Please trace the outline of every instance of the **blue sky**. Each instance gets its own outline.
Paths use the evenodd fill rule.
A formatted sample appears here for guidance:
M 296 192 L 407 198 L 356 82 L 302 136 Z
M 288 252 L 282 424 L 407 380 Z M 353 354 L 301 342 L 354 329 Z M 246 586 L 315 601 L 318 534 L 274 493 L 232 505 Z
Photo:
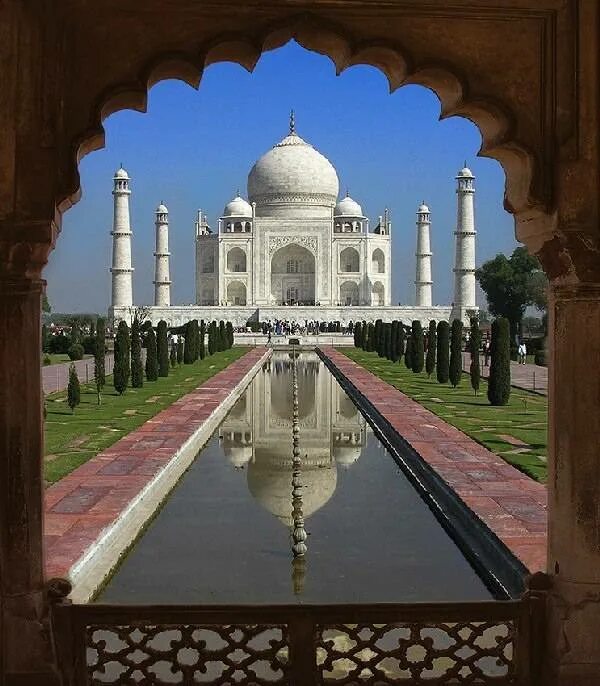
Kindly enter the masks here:
M 166 202 L 170 212 L 172 303 L 190 304 L 194 297 L 194 221 L 197 208 L 202 207 L 212 226 L 238 187 L 245 196 L 247 174 L 256 160 L 287 133 L 290 108 L 295 108 L 297 133 L 328 157 L 338 171 L 341 193 L 347 188 L 373 222 L 387 205 L 392 214 L 392 303 L 414 303 L 415 211 L 424 199 L 432 211 L 433 303 L 449 303 L 452 299 L 453 234 L 456 217 L 455 175 L 466 159 L 476 178 L 477 264 L 501 252 L 511 253 L 516 245 L 512 217 L 502 209 L 504 173 L 495 161 L 476 157 L 481 141 L 477 128 L 467 120 L 456 117 L 439 122 L 440 103 L 432 92 L 419 86 L 406 86 L 390 95 L 385 75 L 370 66 L 354 66 L 337 77 L 331 60 L 290 43 L 283 48 L 264 54 L 252 74 L 238 65 L 223 63 L 207 68 L 198 91 L 178 81 L 161 82 L 150 91 L 147 114 L 122 110 L 105 121 L 106 147 L 84 158 L 80 166 L 83 197 L 64 217 L 63 230 L 46 272 L 49 299 L 55 312 L 106 312 L 110 298 L 110 262 L 112 210 L 112 176 L 122 161 L 132 179 L 131 215 L 133 232 L 134 298 L 137 304 L 151 304 L 153 296 L 154 211 L 159 202 Z

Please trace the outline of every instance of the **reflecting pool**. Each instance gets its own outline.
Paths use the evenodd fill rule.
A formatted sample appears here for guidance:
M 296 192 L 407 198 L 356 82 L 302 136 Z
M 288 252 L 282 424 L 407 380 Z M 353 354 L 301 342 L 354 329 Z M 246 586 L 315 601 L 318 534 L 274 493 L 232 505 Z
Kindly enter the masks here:
M 291 549 L 292 501 L 292 353 L 276 350 L 200 453 L 98 597 L 99 602 L 171 604 L 328 602 L 332 603 L 442 601 L 490 599 L 492 595 L 366 423 L 359 411 L 315 353 L 302 351 L 297 358 L 302 497 L 302 507 L 308 534 L 306 555 L 294 564 Z

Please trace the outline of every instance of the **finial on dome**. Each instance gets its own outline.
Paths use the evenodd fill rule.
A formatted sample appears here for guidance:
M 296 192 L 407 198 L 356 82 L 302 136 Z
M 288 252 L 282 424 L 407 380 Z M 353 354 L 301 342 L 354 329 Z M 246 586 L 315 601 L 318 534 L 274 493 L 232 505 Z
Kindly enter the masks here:
M 295 113 L 293 109 L 291 109 L 290 114 L 289 130 L 290 134 L 294 134 L 295 132 Z
M 344 197 L 350 197 L 349 194 L 349 190 L 347 186 L 346 189 L 346 196 Z
M 240 191 L 239 186 L 236 190 L 236 196 L 239 197 L 240 197 Z
M 464 162 L 464 166 L 465 168 L 467 167 L 467 163 L 466 158 Z

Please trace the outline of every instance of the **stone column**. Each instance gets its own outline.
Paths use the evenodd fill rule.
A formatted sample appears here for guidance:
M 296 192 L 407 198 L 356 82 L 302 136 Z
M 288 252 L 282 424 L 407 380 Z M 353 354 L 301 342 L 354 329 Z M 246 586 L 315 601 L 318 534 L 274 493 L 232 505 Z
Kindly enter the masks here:
M 170 278 L 169 261 L 170 252 L 168 246 L 168 210 L 166 206 L 161 203 L 156 210 L 156 218 L 155 227 L 156 231 L 155 270 L 155 297 L 154 302 L 155 306 L 164 307 L 170 307 L 170 288 L 171 282 Z
M 419 208 L 417 212 L 417 237 L 416 260 L 416 276 L 415 283 L 416 295 L 415 304 L 418 306 L 432 306 L 431 250 L 430 245 L 430 212 L 428 207 L 423 203 Z
M 47 603 L 44 582 L 43 528 L 43 430 L 41 376 L 41 298 L 44 283 L 41 279 L 41 271 L 56 236 L 56 226 L 29 222 L 14 232 L 15 237 L 28 234 L 39 238 L 39 243 L 8 243 L 5 232 L 0 238 L 0 320 L 3 332 L 0 336 L 0 368 L 3 372 L 0 393 L 0 684 L 55 684 L 57 680 L 52 667 L 53 658 L 49 637 Z
M 549 526 L 548 571 L 552 575 L 552 588 L 549 599 L 548 660 L 550 671 L 547 682 L 555 686 L 597 686 L 600 682 L 600 376 L 600 284 L 554 285 L 550 290 L 549 315 L 549 330 L 552 334 L 549 365 L 549 465 L 548 488 Z

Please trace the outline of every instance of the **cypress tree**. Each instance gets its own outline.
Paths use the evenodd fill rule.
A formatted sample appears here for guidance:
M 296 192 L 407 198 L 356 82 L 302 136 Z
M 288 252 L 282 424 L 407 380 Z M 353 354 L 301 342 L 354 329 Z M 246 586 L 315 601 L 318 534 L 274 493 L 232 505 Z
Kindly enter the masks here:
M 184 345 L 183 360 L 184 364 L 190 364 L 194 362 L 194 352 L 193 329 L 193 325 L 191 321 L 190 321 L 185 324 L 184 341 Z
M 374 332 L 374 350 L 378 353 L 379 357 L 383 357 L 383 323 L 381 319 L 377 319 L 375 323 Z
M 194 362 L 198 360 L 200 355 L 200 349 L 199 340 L 200 342 L 199 325 L 198 320 L 194 319 L 192 322 L 192 339 L 193 343 L 192 348 L 193 360 Z
M 101 404 L 101 393 L 105 383 L 105 358 L 106 354 L 105 347 L 105 339 L 106 335 L 105 330 L 105 320 L 100 317 L 97 321 L 95 340 L 94 365 L 94 373 L 96 388 L 98 404 Z
M 480 384 L 480 366 L 479 349 L 481 341 L 481 331 L 479 327 L 479 323 L 477 317 L 472 317 L 470 321 L 471 325 L 470 330 L 470 335 L 469 346 L 471 355 L 470 370 L 470 375 L 471 385 L 474 391 L 475 395 L 477 395 Z
M 404 360 L 406 368 L 412 370 L 413 366 L 413 360 L 412 362 L 413 352 L 413 338 L 411 334 L 407 339 L 406 343 L 406 347 L 405 351 Z
M 449 374 L 449 378 L 453 387 L 457 387 L 460 383 L 462 375 L 462 333 L 463 325 L 461 321 L 457 319 L 452 321 L 451 330 L 450 353 Z
M 41 328 L 41 346 L 42 352 L 47 353 L 48 351 L 48 328 L 46 324 L 43 324 Z
M 424 343 L 422 326 L 420 321 L 414 320 L 412 323 L 412 330 L 411 334 L 412 342 L 412 371 L 415 373 L 421 373 L 424 367 Z
M 401 362 L 405 353 L 405 338 L 406 340 L 405 329 L 403 324 L 400 320 L 398 323 L 397 341 L 398 355 L 398 361 Z
M 182 364 L 184 360 L 184 339 L 182 334 L 179 334 L 177 345 L 177 350 L 176 354 L 177 364 Z
M 367 341 L 366 350 L 369 352 L 373 352 L 375 349 L 375 328 L 373 323 L 369 322 L 367 329 L 368 329 L 367 334 Z
M 163 377 L 167 377 L 169 373 L 169 359 L 168 338 L 167 325 L 166 321 L 162 320 L 158 322 L 157 331 L 157 345 L 158 367 L 158 376 Z
M 201 320 L 200 325 L 200 329 L 199 334 L 200 338 L 199 343 L 199 356 L 201 360 L 205 358 L 206 354 L 205 340 L 206 332 L 206 326 L 204 320 Z
M 80 385 L 76 370 L 75 365 L 71 363 L 69 370 L 69 377 L 67 391 L 67 401 L 70 408 L 73 413 L 76 406 L 80 405 Z
M 158 377 L 158 369 L 157 346 L 156 335 L 153 328 L 150 328 L 146 335 L 146 363 L 145 367 L 146 377 L 147 381 L 156 381 Z
M 143 386 L 143 377 L 144 375 L 141 350 L 142 350 L 140 331 L 140 323 L 138 318 L 134 316 L 131 329 L 131 386 L 134 388 L 139 388 Z
M 490 351 L 491 355 L 488 388 L 488 399 L 491 405 L 498 406 L 507 405 L 510 395 L 510 327 L 508 319 L 501 317 L 492 322 L 491 333 L 491 346 Z
M 172 368 L 175 368 L 177 364 L 177 345 L 174 343 L 171 345 L 169 357 L 170 364 Z
M 390 360 L 394 363 L 398 361 L 398 324 L 399 324 L 397 320 L 393 320 L 391 326 L 391 343 Z
M 367 347 L 368 335 L 368 326 L 366 321 L 362 321 L 361 348 L 366 351 Z
M 361 347 L 362 337 L 362 325 L 360 321 L 356 323 L 353 331 L 354 345 L 355 348 Z
M 383 326 L 383 356 L 390 361 L 391 357 L 391 345 L 392 341 L 391 336 L 391 323 L 385 323 Z
M 447 383 L 449 379 L 449 326 L 448 322 L 442 321 L 438 323 L 437 330 L 437 362 L 436 366 L 437 376 L 437 381 L 440 383 Z
M 213 355 L 215 351 L 215 341 L 214 322 L 211 321 L 208 326 L 208 351 L 209 355 Z
M 436 322 L 432 319 L 429 324 L 428 335 L 428 343 L 425 367 L 428 377 L 431 377 L 436 365 L 436 347 L 437 343 L 436 326 Z
M 114 387 L 117 392 L 122 395 L 125 391 L 129 380 L 130 368 L 130 341 L 129 328 L 124 320 L 119 323 L 114 345 L 114 357 L 113 380 Z
M 218 342 L 218 350 L 221 351 L 226 350 L 225 324 L 223 320 L 219 321 Z
M 226 324 L 226 333 L 227 349 L 231 349 L 233 347 L 234 341 L 234 336 L 233 325 L 229 320 Z

